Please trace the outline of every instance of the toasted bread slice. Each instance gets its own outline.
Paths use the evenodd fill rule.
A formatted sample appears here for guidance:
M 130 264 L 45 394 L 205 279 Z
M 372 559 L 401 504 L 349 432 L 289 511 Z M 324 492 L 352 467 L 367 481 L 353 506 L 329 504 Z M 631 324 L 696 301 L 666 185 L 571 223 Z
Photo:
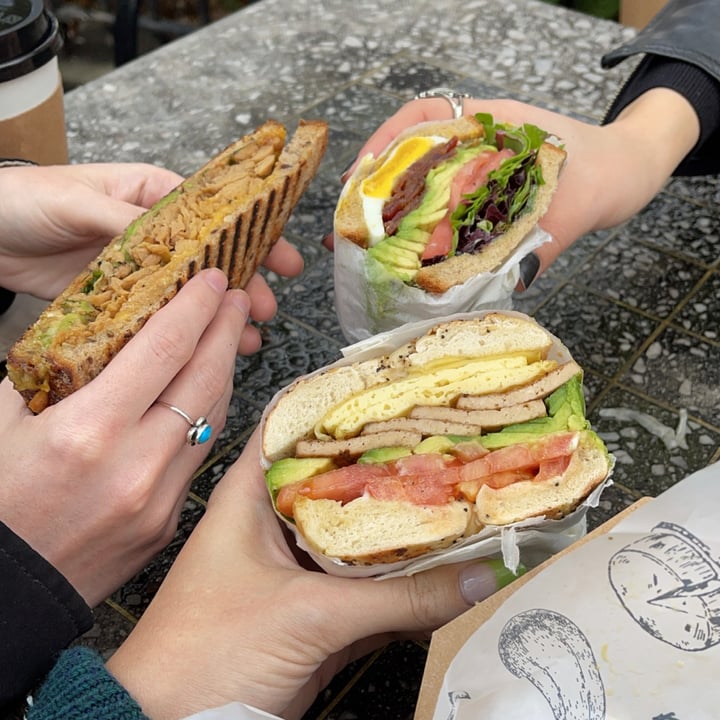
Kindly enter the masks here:
M 536 163 L 542 167 L 543 184 L 537 189 L 532 207 L 517 218 L 506 233 L 494 239 L 478 253 L 455 255 L 433 265 L 421 268 L 412 281 L 427 292 L 442 294 L 452 287 L 463 283 L 479 274 L 492 272 L 498 269 L 530 233 L 547 211 L 558 184 L 560 172 L 565 161 L 566 152 L 560 148 L 549 143 L 544 143 L 539 150 Z
M 7 361 L 8 376 L 34 412 L 39 412 L 92 380 L 156 311 L 166 304 L 190 278 L 206 267 L 219 267 L 228 275 L 230 287 L 244 287 L 280 236 L 290 214 L 317 171 L 327 143 L 327 125 L 323 122 L 301 122 L 287 146 L 285 127 L 271 120 L 224 150 L 135 221 L 96 258 L 41 315 L 9 351 Z
M 370 497 L 362 497 L 343 505 L 335 500 L 313 500 L 299 496 L 294 505 L 294 515 L 298 528 L 311 548 L 319 553 L 352 565 L 366 565 L 411 559 L 432 551 L 448 547 L 458 540 L 479 530 L 470 502 L 457 501 L 441 505 L 413 505 L 405 502 L 376 500 Z

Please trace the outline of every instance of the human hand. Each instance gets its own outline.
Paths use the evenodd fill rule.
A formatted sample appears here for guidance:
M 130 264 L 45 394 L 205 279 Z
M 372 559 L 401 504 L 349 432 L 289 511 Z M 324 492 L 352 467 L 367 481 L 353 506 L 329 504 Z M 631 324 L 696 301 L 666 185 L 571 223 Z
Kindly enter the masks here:
M 97 604 L 145 565 L 149 559 L 172 539 L 192 475 L 210 451 L 212 442 L 192 447 L 186 444 L 187 422 L 170 410 L 154 402 L 159 398 L 177 406 L 193 418 L 206 415 L 216 438 L 224 426 L 232 385 L 236 356 L 247 318 L 250 301 L 244 291 L 226 291 L 227 279 L 219 270 L 205 270 L 190 280 L 166 306 L 159 310 L 94 380 L 35 417 L 6 378 L 0 385 L 0 454 L 3 464 L 3 481 L 0 485 L 0 519 L 67 577 L 90 606 Z
M 130 222 L 178 185 L 184 179 L 176 173 L 147 164 L 135 163 L 106 163 L 47 167 L 33 166 L 2 168 L 0 174 L 0 286 L 46 299 L 53 299 L 87 263 L 114 237 L 125 229 Z M 273 317 L 277 308 L 275 297 L 260 274 L 256 274 L 245 288 L 251 300 L 250 318 L 257 321 L 267 321 Z M 281 237 L 264 263 L 265 267 L 283 276 L 294 276 L 302 271 L 303 261 L 297 250 Z M 250 326 L 242 338 L 240 353 L 245 354 L 256 351 L 260 345 L 260 336 L 256 329 Z
M 558 137 L 567 151 L 567 160 L 550 207 L 539 224 L 554 238 L 536 250 L 541 272 L 577 239 L 588 232 L 615 226 L 629 219 L 652 199 L 695 143 L 699 135 L 699 123 L 692 106 L 679 94 L 664 88 L 657 88 L 647 92 L 626 108 L 613 123 L 603 126 L 583 122 L 564 115 L 513 100 L 494 100 L 468 99 L 464 100 L 464 114 L 489 113 L 498 121 L 519 125 L 525 123 L 533 124 Z M 410 101 L 378 128 L 359 152 L 358 159 L 369 153 L 376 156 L 404 129 L 424 121 L 449 119 L 449 105 L 442 97 Z M 343 179 L 354 171 L 354 164 Z
M 250 317 L 257 322 L 263 322 L 271 320 L 277 311 L 277 302 L 272 290 L 260 273 L 255 273 L 245 288 L 251 302 Z M 263 264 L 267 269 L 286 277 L 293 277 L 301 273 L 303 269 L 303 259 L 298 250 L 285 239 L 281 237 L 266 258 Z M 256 327 L 248 325 L 242 336 L 239 348 L 239 352 L 244 355 L 250 354 L 257 351 L 262 345 L 261 335 Z
M 140 163 L 101 163 L 76 165 L 7 167 L 0 170 L 0 286 L 18 292 L 24 292 L 48 299 L 55 297 L 86 264 L 116 235 L 123 231 L 128 224 L 182 181 L 182 177 L 171 171 Z
M 476 562 L 459 566 L 444 566 L 409 577 L 385 580 L 342 578 L 303 569 L 292 552 L 272 508 L 259 462 L 259 434 L 256 430 L 242 455 L 214 490 L 206 513 L 189 538 L 161 587 L 128 639 L 108 661 L 108 669 L 140 704 L 145 713 L 156 720 L 185 717 L 200 710 L 239 701 L 289 719 L 300 717 L 331 678 L 347 663 L 398 637 L 416 637 L 440 626 L 498 589 L 498 579 L 489 563 Z M 508 572 L 500 577 L 503 583 L 512 577 Z

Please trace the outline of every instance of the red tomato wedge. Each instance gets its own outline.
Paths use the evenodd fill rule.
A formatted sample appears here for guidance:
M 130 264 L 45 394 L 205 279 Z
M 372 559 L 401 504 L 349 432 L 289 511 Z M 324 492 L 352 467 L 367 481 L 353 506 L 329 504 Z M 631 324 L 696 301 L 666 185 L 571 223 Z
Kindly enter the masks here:
M 284 487 L 279 492 L 276 501 L 278 511 L 292 518 L 294 501 L 299 494 L 312 499 L 326 498 L 346 503 L 367 494 L 379 500 L 400 500 L 422 505 L 439 505 L 460 497 L 473 501 L 484 484 L 496 490 L 519 481 L 542 481 L 565 472 L 581 435 L 577 432 L 557 432 L 530 443 L 519 443 L 495 450 L 479 457 L 475 453 L 467 463 L 457 457 L 431 453 L 406 456 L 385 464 L 359 464 L 342 467 Z
M 276 499 L 276 505 L 279 511 L 291 518 L 293 514 L 292 507 L 297 496 L 302 495 L 312 499 L 330 499 L 338 501 L 344 504 L 363 495 L 368 483 L 372 478 L 390 475 L 389 466 L 382 464 L 356 464 L 335 469 L 315 476 L 305 480 L 282 487 L 279 492 Z
M 449 211 L 453 212 L 464 196 L 472 193 L 485 184 L 490 173 L 498 168 L 504 161 L 515 154 L 511 149 L 504 149 L 496 152 L 483 152 L 464 165 L 453 178 L 449 203 Z
M 497 152 L 484 151 L 462 166 L 453 179 L 450 194 L 447 213 L 434 229 L 421 257 L 422 261 L 440 257 L 446 257 L 452 248 L 452 228 L 450 220 L 450 216 L 464 196 L 472 193 L 486 183 L 489 173 L 498 168 L 504 160 L 515 154 L 507 148 Z

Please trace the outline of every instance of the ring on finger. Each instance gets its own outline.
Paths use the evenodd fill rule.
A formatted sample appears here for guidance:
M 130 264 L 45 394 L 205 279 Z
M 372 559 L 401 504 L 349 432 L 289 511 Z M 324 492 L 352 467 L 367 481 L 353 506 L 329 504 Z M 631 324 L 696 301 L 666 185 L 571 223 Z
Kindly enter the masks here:
M 422 99 L 439 97 L 448 101 L 452 109 L 453 119 L 457 119 L 462 117 L 464 109 L 464 99 L 470 97 L 470 93 L 459 92 L 449 88 L 437 87 L 417 93 L 413 99 Z
M 186 436 L 186 443 L 192 446 L 205 443 L 210 440 L 212 433 L 212 427 L 205 416 L 201 416 L 194 420 L 185 412 L 176 406 L 162 400 L 157 400 L 156 403 L 164 406 L 182 417 L 190 426 Z

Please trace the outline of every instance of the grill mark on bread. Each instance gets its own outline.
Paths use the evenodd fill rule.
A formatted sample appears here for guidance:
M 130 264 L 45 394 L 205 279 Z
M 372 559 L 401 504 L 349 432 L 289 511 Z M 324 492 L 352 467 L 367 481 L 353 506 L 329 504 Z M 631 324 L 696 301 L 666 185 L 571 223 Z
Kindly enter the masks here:
M 45 395 L 35 405 L 45 407 L 56 402 L 93 379 L 129 338 L 193 276 L 205 267 L 218 267 L 227 273 L 231 287 L 244 287 L 280 235 L 289 215 L 316 172 L 327 145 L 327 123 L 300 121 L 292 139 L 285 145 L 286 131 L 278 122 L 271 120 L 224 150 L 110 242 L 98 257 L 70 284 L 12 348 L 8 354 L 8 375 L 28 404 L 35 394 Z M 277 217 L 266 216 L 261 231 L 252 235 L 261 247 L 246 263 L 243 256 L 250 236 L 240 218 L 253 211 L 254 199 L 263 199 L 289 185 L 289 178 L 297 174 L 295 195 L 274 205 Z M 64 319 L 66 305 L 80 300 L 81 319 L 59 329 L 57 318 Z M 90 318 L 83 308 L 83 303 L 98 312 Z M 54 339 L 49 344 L 41 339 L 48 330 Z M 255 172 L 252 159 L 259 148 Z M 152 269 L 152 276 L 136 270 Z M 111 325 L 120 317 L 121 327 Z M 103 286 L 94 279 L 99 275 Z M 228 240 L 233 235 L 232 249 Z

